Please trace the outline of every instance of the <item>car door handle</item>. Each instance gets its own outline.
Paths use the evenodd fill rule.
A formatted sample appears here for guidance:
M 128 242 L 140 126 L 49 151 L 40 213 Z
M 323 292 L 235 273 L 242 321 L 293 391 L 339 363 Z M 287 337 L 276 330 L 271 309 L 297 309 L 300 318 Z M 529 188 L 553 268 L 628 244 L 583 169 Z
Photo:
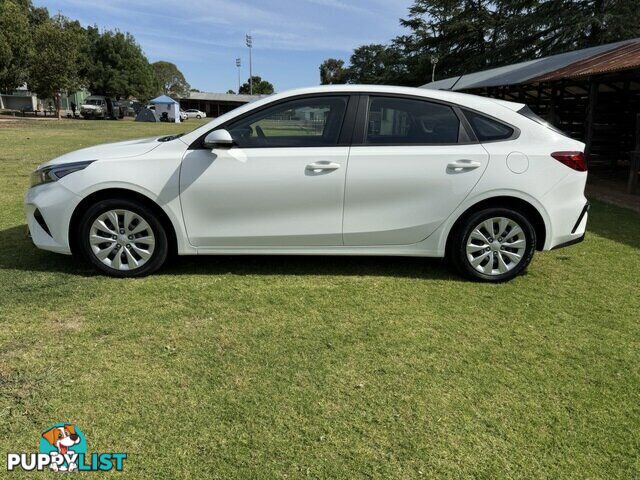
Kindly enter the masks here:
M 481 167 L 482 163 L 477 161 L 467 160 L 460 160 L 449 163 L 447 167 L 457 172 L 468 170 L 472 170 Z
M 306 166 L 306 169 L 314 172 L 318 172 L 330 170 L 335 170 L 340 168 L 340 164 L 332 162 L 314 162 Z

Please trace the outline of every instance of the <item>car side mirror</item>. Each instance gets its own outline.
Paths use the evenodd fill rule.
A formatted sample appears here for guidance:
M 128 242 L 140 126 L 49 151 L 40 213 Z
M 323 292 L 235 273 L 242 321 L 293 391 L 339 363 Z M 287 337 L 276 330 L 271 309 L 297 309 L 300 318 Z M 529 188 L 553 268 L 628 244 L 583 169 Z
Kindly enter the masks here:
M 233 139 L 228 131 L 224 129 L 219 129 L 211 132 L 206 136 L 203 142 L 204 147 L 212 149 L 217 148 L 231 148 L 234 143 Z

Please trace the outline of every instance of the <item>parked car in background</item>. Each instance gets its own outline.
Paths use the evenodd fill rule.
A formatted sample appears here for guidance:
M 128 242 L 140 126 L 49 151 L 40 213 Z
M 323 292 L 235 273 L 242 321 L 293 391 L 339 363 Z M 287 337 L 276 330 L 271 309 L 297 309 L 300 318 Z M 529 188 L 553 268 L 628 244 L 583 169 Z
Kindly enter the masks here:
M 123 119 L 126 113 L 126 107 L 115 100 L 115 99 L 97 95 L 88 96 L 80 107 L 80 113 L 83 118 L 88 119 Z
M 188 120 L 189 116 L 185 111 L 181 109 L 180 112 L 180 117 L 181 121 L 185 121 Z
M 196 119 L 206 118 L 207 116 L 205 112 L 200 111 L 196 109 L 187 109 L 186 112 L 189 118 L 198 118 Z
M 335 85 L 283 92 L 233 110 L 187 134 L 115 143 L 71 152 L 40 166 L 33 174 L 25 205 L 30 234 L 37 247 L 65 254 L 78 253 L 104 273 L 119 277 L 141 276 L 158 270 L 170 253 L 185 255 L 245 254 L 362 255 L 445 257 L 464 275 L 476 280 L 496 282 L 508 280 L 524 271 L 536 251 L 549 250 L 580 242 L 585 236 L 589 205 L 584 195 L 587 172 L 584 144 L 549 126 L 522 104 L 447 91 L 381 86 Z

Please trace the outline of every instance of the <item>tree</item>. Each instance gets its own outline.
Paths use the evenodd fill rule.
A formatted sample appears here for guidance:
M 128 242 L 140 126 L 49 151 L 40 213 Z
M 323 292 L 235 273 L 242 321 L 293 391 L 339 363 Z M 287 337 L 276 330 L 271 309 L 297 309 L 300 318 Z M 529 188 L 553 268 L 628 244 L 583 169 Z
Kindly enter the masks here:
M 231 89 L 230 89 L 225 93 L 230 94 L 235 94 L 235 91 Z
M 346 79 L 348 83 L 371 84 L 402 84 L 405 71 L 404 61 L 398 49 L 392 46 L 387 46 L 378 44 L 364 45 L 356 49 L 350 59 L 350 65 L 346 72 Z
M 165 61 L 159 61 L 152 64 L 156 78 L 159 84 L 161 92 L 167 95 L 177 97 L 187 97 L 190 90 L 190 86 L 182 73 L 175 64 Z
M 259 76 L 254 76 L 250 78 L 253 80 L 253 94 L 260 95 L 269 95 L 274 93 L 274 86 L 269 82 L 263 79 Z M 239 92 L 241 94 L 249 94 L 251 90 L 249 80 L 240 87 Z
M 59 14 L 38 26 L 33 36 L 35 54 L 31 58 L 29 76 L 29 88 L 41 97 L 53 97 L 57 114 L 60 119 L 60 93 L 64 91 L 68 92 L 77 90 L 82 82 L 79 73 L 79 63 L 82 46 L 86 39 L 84 31 L 77 21 L 73 22 Z
M 420 85 L 430 80 L 431 61 L 434 56 L 438 57 L 437 72 L 440 78 L 467 73 L 569 51 L 640 36 L 640 2 L 632 0 L 415 0 L 409 11 L 408 18 L 401 20 L 401 24 L 410 30 L 410 34 L 395 38 L 393 43 L 402 53 L 406 67 L 405 83 L 409 85 Z
M 101 34 L 95 26 L 87 28 L 88 46 L 86 57 L 89 61 L 83 66 L 82 72 L 87 81 L 85 86 L 94 94 L 110 96 L 136 97 L 141 100 L 146 100 L 156 95 L 158 87 L 153 69 L 133 36 L 127 33 L 107 31 Z
M 33 46 L 29 24 L 28 12 L 17 3 L 9 0 L 0 1 L 0 92 L 9 92 L 22 85 L 27 81 L 29 64 L 29 60 L 32 54 Z
M 346 83 L 346 71 L 344 67 L 344 61 L 339 59 L 329 58 L 324 61 L 319 67 L 320 73 L 320 81 L 321 85 L 340 84 Z

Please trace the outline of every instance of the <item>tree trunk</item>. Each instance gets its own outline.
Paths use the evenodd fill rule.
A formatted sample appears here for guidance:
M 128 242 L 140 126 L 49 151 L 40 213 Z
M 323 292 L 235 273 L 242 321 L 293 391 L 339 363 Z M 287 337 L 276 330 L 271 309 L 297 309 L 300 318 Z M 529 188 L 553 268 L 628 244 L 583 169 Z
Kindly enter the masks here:
M 57 92 L 56 93 L 54 96 L 54 100 L 57 116 L 58 119 L 61 119 L 61 101 L 60 94 L 61 93 Z

